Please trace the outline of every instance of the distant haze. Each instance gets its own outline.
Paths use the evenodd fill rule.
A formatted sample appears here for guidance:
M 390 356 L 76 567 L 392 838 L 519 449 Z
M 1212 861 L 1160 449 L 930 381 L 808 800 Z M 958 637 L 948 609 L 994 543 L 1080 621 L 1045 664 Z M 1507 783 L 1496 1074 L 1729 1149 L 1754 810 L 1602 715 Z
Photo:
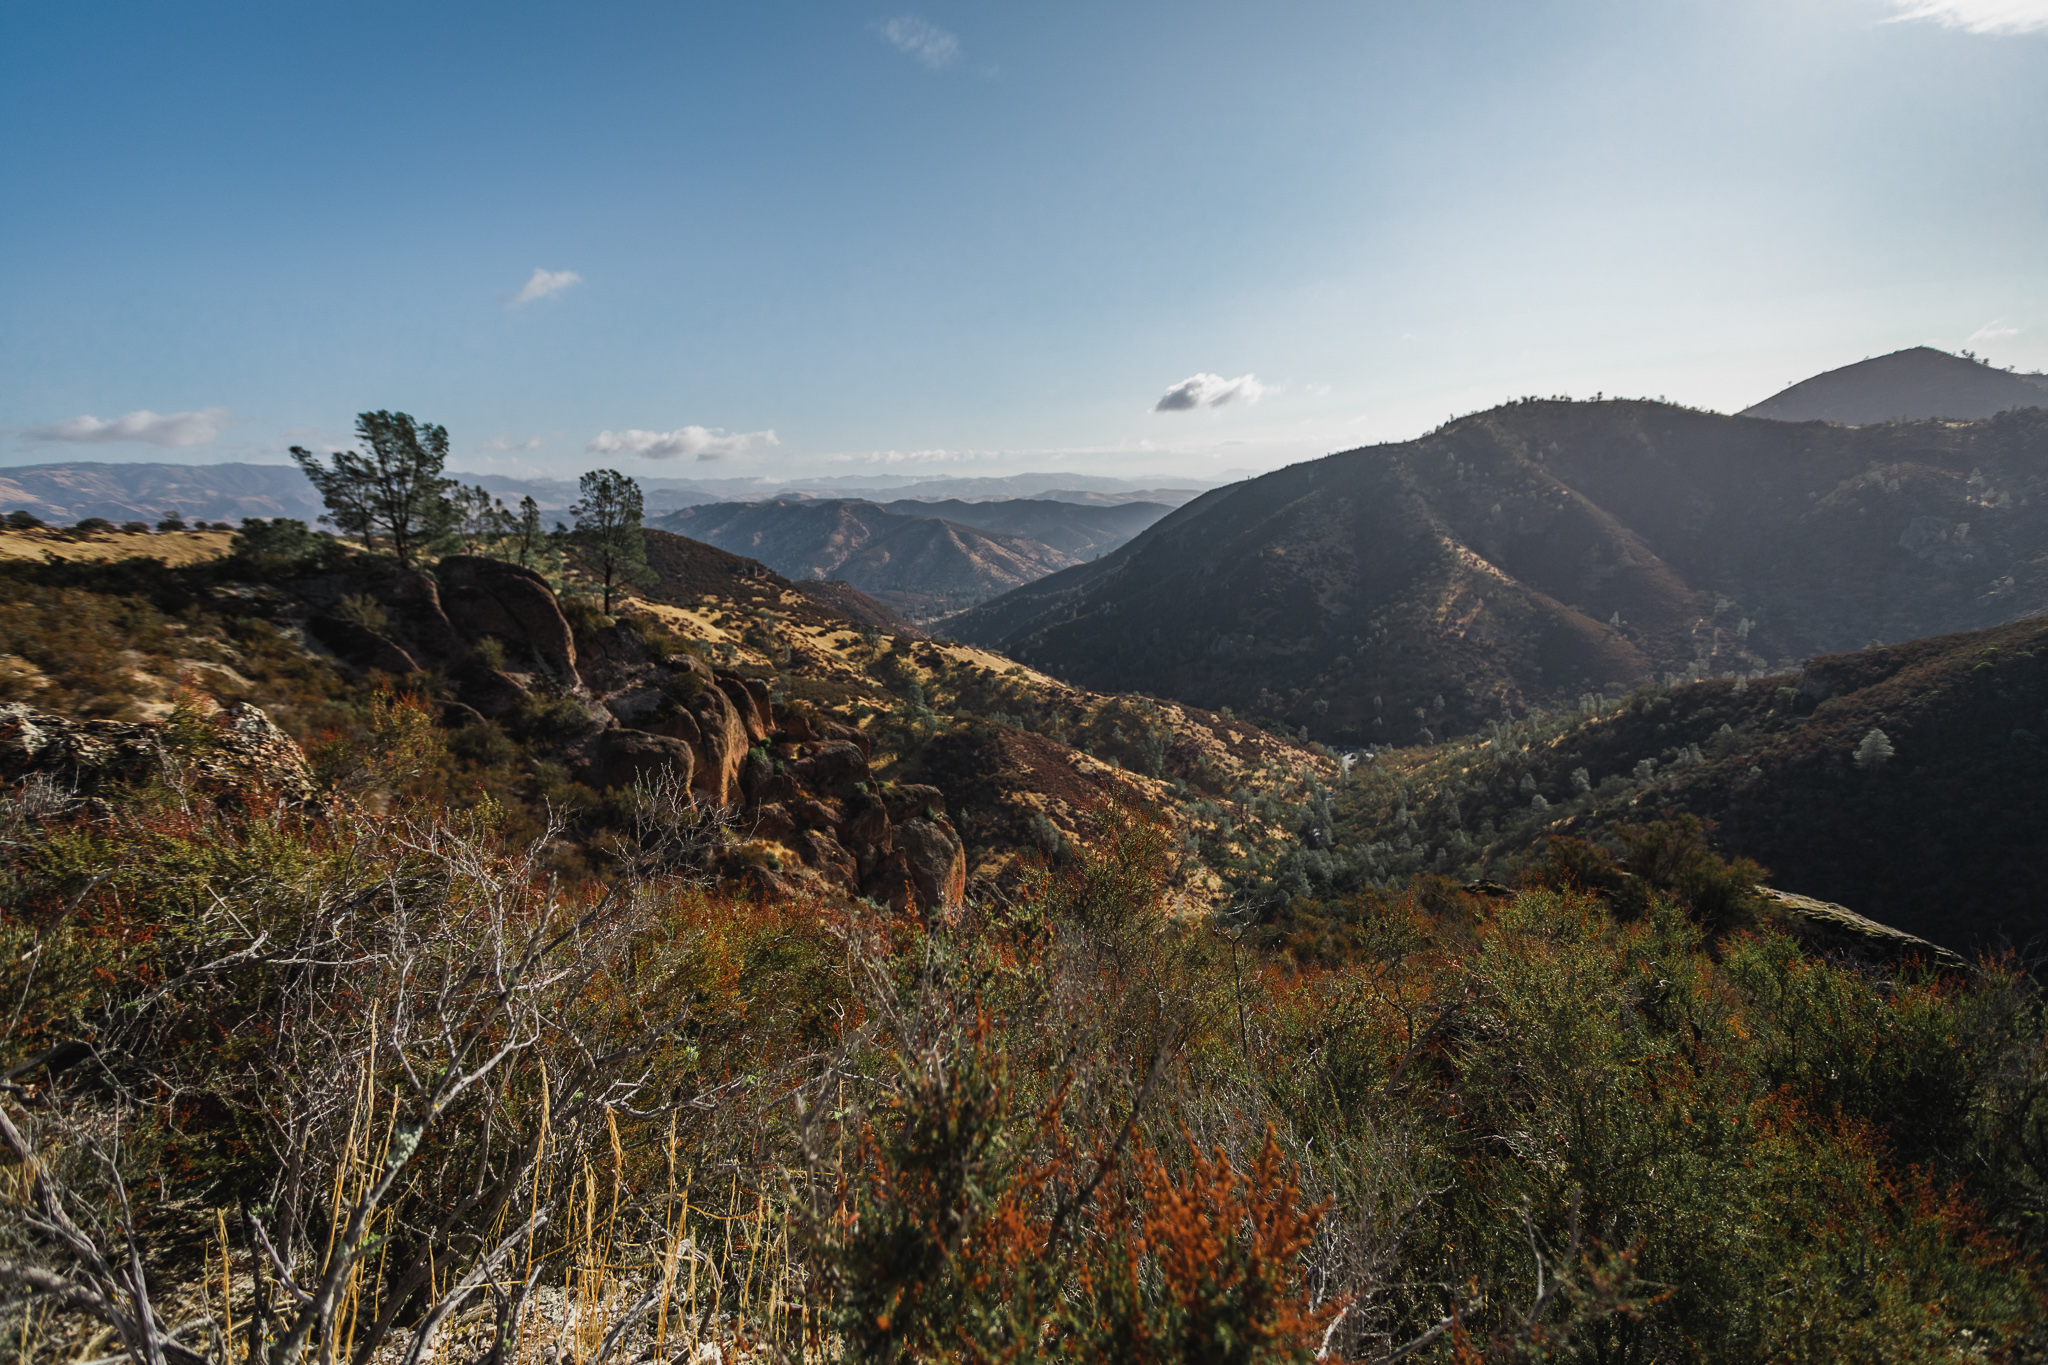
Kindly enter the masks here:
M 187 519 L 238 521 L 247 517 L 291 517 L 312 523 L 325 511 L 314 489 L 295 465 L 227 463 L 201 464 L 75 462 L 0 468 L 0 512 L 23 510 L 51 523 L 66 524 L 90 517 L 153 521 L 173 512 Z M 1064 472 L 996 478 L 839 477 L 788 485 L 756 478 L 688 479 L 641 477 L 649 514 L 710 503 L 779 497 L 914 496 L 924 500 L 962 499 L 975 502 L 1029 497 L 1100 506 L 1142 502 L 1177 506 L 1197 496 L 1208 485 L 1159 489 L 1111 478 Z M 520 479 L 502 475 L 458 472 L 452 476 L 466 484 L 480 483 L 509 505 L 529 495 L 546 511 L 565 517 L 578 492 L 575 479 Z

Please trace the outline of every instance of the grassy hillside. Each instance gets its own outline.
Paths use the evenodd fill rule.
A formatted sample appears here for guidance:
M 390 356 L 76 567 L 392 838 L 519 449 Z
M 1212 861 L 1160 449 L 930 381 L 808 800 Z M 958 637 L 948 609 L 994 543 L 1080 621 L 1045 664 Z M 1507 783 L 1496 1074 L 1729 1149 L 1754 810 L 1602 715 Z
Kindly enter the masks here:
M 1152 692 L 1241 712 L 1331 743 L 1407 743 L 1459 733 L 1595 691 L 1617 694 L 1649 681 L 1781 671 L 1814 654 L 1995 624 L 2048 608 L 2048 412 L 2018 413 L 1983 422 L 1844 428 L 1725 417 L 1648 402 L 1525 402 L 1454 422 L 1424 439 L 1330 456 L 1207 493 L 1103 560 L 1058 573 L 947 623 L 949 629 L 1088 687 Z

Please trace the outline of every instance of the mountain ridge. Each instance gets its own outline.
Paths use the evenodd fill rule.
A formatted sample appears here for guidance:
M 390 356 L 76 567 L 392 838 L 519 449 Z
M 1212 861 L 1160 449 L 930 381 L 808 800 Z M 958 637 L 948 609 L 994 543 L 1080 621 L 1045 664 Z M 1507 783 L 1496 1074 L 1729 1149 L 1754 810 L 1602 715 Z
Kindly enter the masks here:
M 947 621 L 947 630 L 1087 685 L 1232 707 L 1334 743 L 1410 742 L 1594 691 L 1620 692 L 1656 677 L 1761 673 L 1818 653 L 1993 624 L 2048 607 L 2048 414 L 2026 411 L 1972 424 L 1930 423 L 1850 428 L 1722 416 L 1656 403 L 1524 401 L 1457 421 L 1419 440 L 1339 453 L 1204 494 L 1101 560 L 1052 575 Z
M 1850 425 L 1930 419 L 1979 420 L 2013 408 L 2048 406 L 2048 376 L 1996 369 L 1980 358 L 1919 346 L 1867 359 L 1799 381 L 1737 415 L 1784 421 L 1822 421 Z

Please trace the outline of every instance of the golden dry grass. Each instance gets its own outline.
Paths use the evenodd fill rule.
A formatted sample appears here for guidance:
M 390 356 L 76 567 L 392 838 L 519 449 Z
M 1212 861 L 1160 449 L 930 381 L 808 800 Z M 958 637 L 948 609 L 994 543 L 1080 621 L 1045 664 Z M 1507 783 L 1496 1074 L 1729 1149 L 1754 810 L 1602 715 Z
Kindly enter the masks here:
M 132 558 L 155 558 L 177 568 L 226 556 L 234 533 L 226 531 L 184 532 L 157 534 L 142 532 L 113 532 L 96 534 L 77 541 L 62 533 L 45 530 L 0 533 L 0 560 L 41 561 L 50 558 L 80 562 L 111 561 Z

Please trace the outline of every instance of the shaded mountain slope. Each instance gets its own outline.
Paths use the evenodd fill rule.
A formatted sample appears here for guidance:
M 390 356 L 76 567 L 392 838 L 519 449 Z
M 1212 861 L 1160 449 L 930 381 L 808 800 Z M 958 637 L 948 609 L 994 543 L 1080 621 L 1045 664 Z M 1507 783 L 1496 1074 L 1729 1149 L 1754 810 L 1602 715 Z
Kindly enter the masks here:
M 1973 424 L 1925 423 L 1851 429 L 1734 418 L 1646 402 L 1529 402 L 1462 419 L 1420 440 L 1345 452 L 1210 492 L 1103 559 L 1051 576 L 948 622 L 948 630 L 1093 688 L 1150 692 L 1233 709 L 1334 742 L 1410 742 L 1468 730 L 1488 719 L 1670 676 L 1752 674 L 1822 652 L 1988 625 L 2048 609 L 2048 412 L 2027 411 Z
M 685 509 L 654 520 L 657 526 L 759 560 L 792 579 L 840 578 L 913 617 L 925 619 L 981 601 L 1075 563 L 1075 557 L 1023 537 L 992 533 L 933 517 L 903 515 L 871 502 L 775 500 L 761 503 L 719 504 Z
M 1917 419 L 1981 419 L 2014 408 L 2048 406 L 2048 375 L 2015 373 L 1991 367 L 1987 362 L 1922 346 L 1906 349 L 1822 373 L 1790 387 L 1743 411 L 1741 415 L 1785 421 L 1822 421 L 1853 425 Z
M 1647 689 L 1620 701 L 1506 726 L 1434 748 L 1394 751 L 1364 765 L 1313 823 L 1326 832 L 1278 868 L 1268 885 L 1280 894 L 1343 895 L 1367 886 L 1399 884 L 1418 871 L 1507 880 L 1556 833 L 1603 839 L 1619 824 L 1693 814 L 1711 822 L 1716 845 L 1768 867 L 1773 884 L 1839 904 L 1947 947 L 1969 952 L 2048 936 L 2048 822 L 2039 793 L 2048 762 L 2048 621 L 2033 620 L 1812 660 L 1802 674 Z M 1875 729 L 1886 743 L 1865 743 Z
M 934 517 L 987 532 L 1029 538 L 1082 561 L 1115 550 L 1173 510 L 1163 503 L 1135 502 L 1101 506 L 1043 498 L 972 502 L 952 499 L 935 503 L 906 499 L 883 504 L 886 510 L 904 515 Z

